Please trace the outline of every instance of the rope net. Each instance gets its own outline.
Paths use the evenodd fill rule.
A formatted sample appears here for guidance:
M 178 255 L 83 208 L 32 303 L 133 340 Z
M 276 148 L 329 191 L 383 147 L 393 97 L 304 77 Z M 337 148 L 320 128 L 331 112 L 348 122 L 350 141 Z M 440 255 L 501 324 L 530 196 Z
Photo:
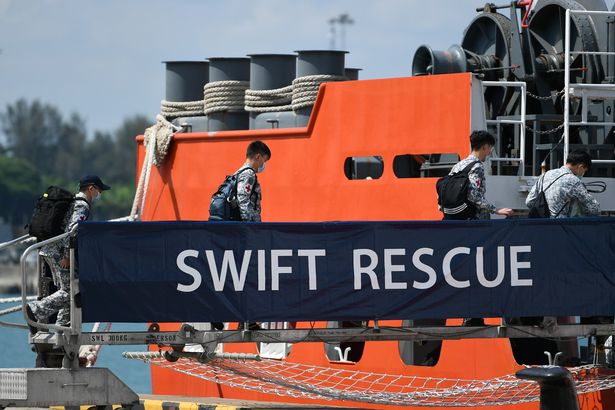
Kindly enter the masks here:
M 539 401 L 540 388 L 536 382 L 518 379 L 512 374 L 488 380 L 468 380 L 382 374 L 308 365 L 284 361 L 265 359 L 258 361 L 215 359 L 202 363 L 197 360 L 182 358 L 175 362 L 169 362 L 161 357 L 152 357 L 124 354 L 130 358 L 144 360 L 163 368 L 167 368 L 212 382 L 254 391 L 282 396 L 323 400 L 333 400 L 354 401 L 389 405 L 434 407 L 438 406 L 465 407 L 516 404 Z M 567 369 L 572 373 L 578 394 L 593 392 L 615 387 L 615 375 L 601 373 L 600 368 L 591 365 Z

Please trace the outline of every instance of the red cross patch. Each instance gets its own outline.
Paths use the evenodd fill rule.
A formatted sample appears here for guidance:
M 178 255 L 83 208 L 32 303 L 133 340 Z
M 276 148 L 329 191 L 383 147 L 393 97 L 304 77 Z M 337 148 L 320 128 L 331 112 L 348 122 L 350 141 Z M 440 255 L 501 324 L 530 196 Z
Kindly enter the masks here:
M 251 189 L 252 189 L 250 184 L 246 184 L 245 187 L 246 192 L 249 193 L 250 193 Z

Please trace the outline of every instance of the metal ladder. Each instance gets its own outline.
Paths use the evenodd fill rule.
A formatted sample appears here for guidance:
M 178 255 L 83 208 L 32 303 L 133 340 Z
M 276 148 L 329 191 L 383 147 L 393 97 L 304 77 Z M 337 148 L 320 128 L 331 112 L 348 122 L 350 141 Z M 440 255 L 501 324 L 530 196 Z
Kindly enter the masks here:
M 526 121 L 526 83 L 521 81 L 482 81 L 483 92 L 488 87 L 514 87 L 519 88 L 521 93 L 520 118 L 518 119 L 506 119 L 486 120 L 487 124 L 492 125 L 511 124 L 520 126 L 519 135 L 519 157 L 515 158 L 506 158 L 502 157 L 490 158 L 490 161 L 495 162 L 518 162 L 519 164 L 518 176 L 525 176 L 525 166 L 526 162 L 525 158 L 526 136 L 526 131 L 525 127 Z
M 570 83 L 571 57 L 577 55 L 599 55 L 614 56 L 615 52 L 583 51 L 570 51 L 571 29 L 571 15 L 603 15 L 615 17 L 615 12 L 566 9 L 565 18 L 565 48 L 564 57 L 565 61 L 564 72 L 564 125 L 563 129 L 564 141 L 564 160 L 568 157 L 569 149 L 569 134 L 570 126 L 591 127 L 615 126 L 615 122 L 596 122 L 588 121 L 588 100 L 591 98 L 598 98 L 615 100 L 615 84 L 579 83 Z M 570 121 L 570 102 L 571 96 L 581 98 L 582 104 L 581 121 Z M 598 160 L 592 160 L 592 163 L 599 164 L 615 164 L 615 160 Z

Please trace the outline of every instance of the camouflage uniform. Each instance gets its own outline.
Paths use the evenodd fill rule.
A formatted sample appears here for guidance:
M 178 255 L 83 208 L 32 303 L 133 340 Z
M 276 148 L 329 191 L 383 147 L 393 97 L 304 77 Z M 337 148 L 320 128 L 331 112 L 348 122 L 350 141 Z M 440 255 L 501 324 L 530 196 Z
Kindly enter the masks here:
M 486 190 L 485 173 L 483 163 L 475 155 L 470 155 L 456 164 L 452 169 L 449 175 L 460 172 L 472 162 L 478 161 L 471 169 L 468 174 L 470 184 L 468 188 L 468 201 L 476 207 L 477 212 L 474 219 L 490 219 L 490 214 L 495 213 L 497 207 L 486 200 L 485 195 Z
M 60 261 L 65 258 L 69 258 L 69 244 L 70 238 L 67 237 L 58 242 L 41 247 L 39 254 L 49 266 L 51 270 L 54 283 L 59 290 L 39 301 L 31 302 L 29 305 L 37 320 L 42 321 L 57 312 L 58 314 L 56 324 L 62 326 L 68 326 L 70 322 L 70 269 L 65 269 L 60 267 Z M 86 195 L 80 192 L 75 197 L 84 199 L 74 201 L 64 221 L 64 232 L 70 231 L 78 222 L 87 220 L 89 216 L 90 206 L 86 199 Z
M 565 165 L 560 168 L 549 171 L 542 177 L 537 182 L 532 188 L 526 200 L 526 205 L 530 208 L 532 208 L 541 190 L 544 189 L 545 196 L 548 204 L 550 213 L 552 218 L 563 218 L 577 216 L 592 216 L 599 215 L 600 211 L 600 206 L 596 199 L 591 196 L 579 178 Z
M 237 185 L 237 201 L 242 221 L 261 222 L 261 189 L 256 176 L 256 173 L 250 168 L 246 166 L 243 166 L 235 173 L 238 174 Z M 238 172 L 246 168 L 249 168 L 247 171 L 241 172 L 239 175 Z

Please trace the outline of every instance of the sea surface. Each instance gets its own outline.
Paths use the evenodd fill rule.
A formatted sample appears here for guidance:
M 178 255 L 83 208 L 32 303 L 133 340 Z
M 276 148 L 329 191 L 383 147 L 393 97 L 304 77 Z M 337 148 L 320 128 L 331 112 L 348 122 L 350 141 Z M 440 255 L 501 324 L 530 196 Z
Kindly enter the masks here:
M 120 355 L 126 351 L 145 351 L 146 347 L 142 345 L 133 346 L 129 345 L 115 346 L 105 346 L 101 348 L 95 367 L 107 367 L 138 394 L 151 394 L 151 379 L 149 366 L 142 361 L 125 359 Z M 0 368 L 34 368 L 36 355 L 32 351 L 31 346 L 28 342 L 28 330 L 19 329 L 0 326 L 0 345 L 1 349 L 0 360 Z M 148 327 L 144 324 L 113 324 L 110 331 L 145 331 Z M 1 322 L 25 323 L 22 312 L 18 312 L 0 317 Z M 10 307 L 16 304 L 0 304 L 0 310 Z M 92 327 L 91 323 L 84 326 L 84 331 L 90 331 Z M 15 297 L 15 295 L 0 294 L 0 298 Z

